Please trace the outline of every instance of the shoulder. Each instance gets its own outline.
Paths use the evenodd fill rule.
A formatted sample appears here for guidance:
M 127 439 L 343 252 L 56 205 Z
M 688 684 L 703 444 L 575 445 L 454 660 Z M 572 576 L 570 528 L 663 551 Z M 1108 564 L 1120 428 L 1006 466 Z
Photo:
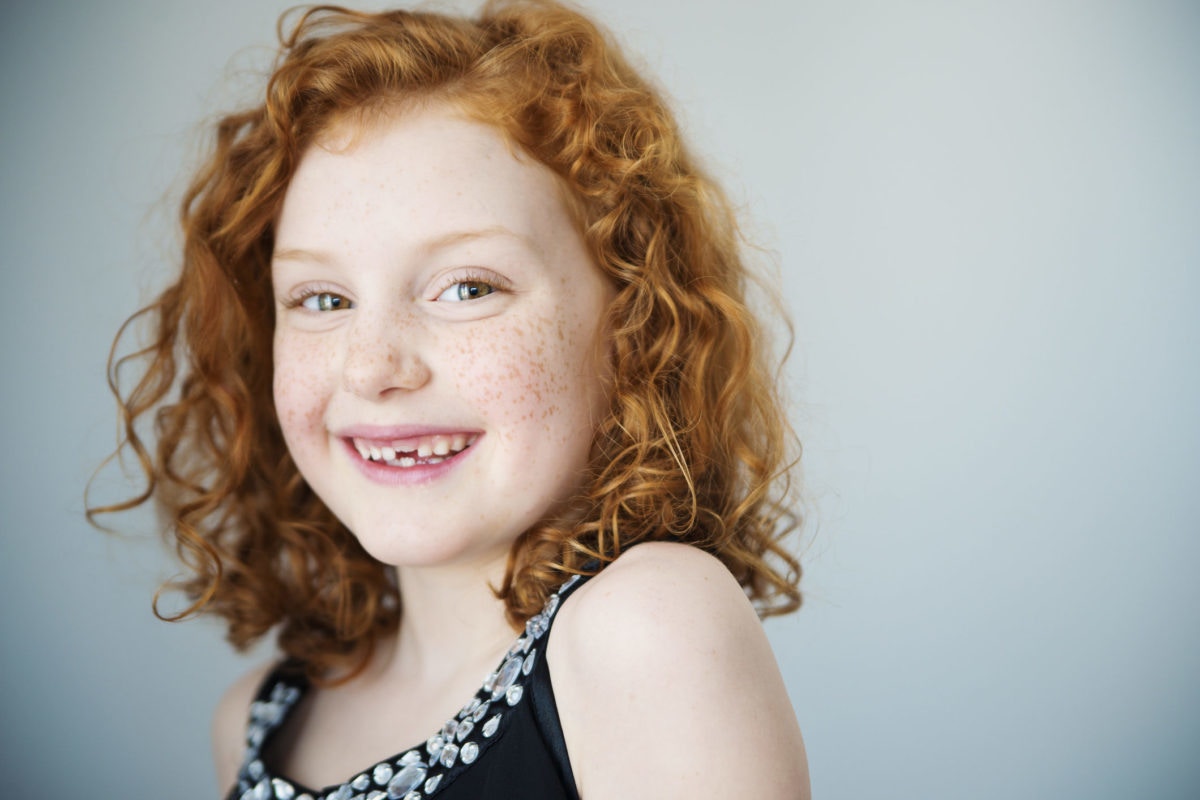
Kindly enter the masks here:
M 249 708 L 260 686 L 267 676 L 277 665 L 273 662 L 254 668 L 237 679 L 225 692 L 217 704 L 212 723 L 213 756 L 219 791 L 224 792 L 234 784 L 243 755 Z
M 740 587 L 725 567 L 714 557 L 694 547 L 677 543 L 651 542 L 630 549 L 577 591 L 571 602 L 559 613 L 569 621 L 562 627 L 586 634 L 579 643 L 586 646 L 607 631 L 619 632 L 621 638 L 640 633 L 670 634 L 673 638 L 690 635 L 721 635 L 735 632 L 740 627 L 733 622 L 753 622 L 757 627 L 757 617 Z M 563 638 L 574 638 L 568 632 Z
M 779 671 L 757 615 L 736 580 L 717 559 L 691 546 L 671 543 L 645 543 L 629 550 L 576 592 L 560 609 L 548 655 L 564 734 L 581 794 L 592 800 L 621 796 L 692 797 L 704 794 L 747 794 L 767 798 L 807 798 L 808 782 L 802 739 Z
M 630 549 L 577 591 L 559 613 L 561 630 L 557 634 L 569 650 L 587 656 L 587 662 L 616 667 L 621 659 L 654 659 L 665 655 L 675 656 L 696 655 L 709 659 L 724 652 L 724 647 L 754 642 L 766 643 L 761 623 L 740 585 L 720 561 L 695 547 L 678 543 L 650 542 Z

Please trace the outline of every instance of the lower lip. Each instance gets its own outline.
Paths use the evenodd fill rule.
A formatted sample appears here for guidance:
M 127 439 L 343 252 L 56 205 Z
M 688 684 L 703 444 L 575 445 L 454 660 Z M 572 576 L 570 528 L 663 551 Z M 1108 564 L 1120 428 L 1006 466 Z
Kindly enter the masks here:
M 346 439 L 341 440 L 349 458 L 367 478 L 376 483 L 388 486 L 418 486 L 434 482 L 456 468 L 473 451 L 479 440 L 478 437 L 475 442 L 456 454 L 445 457 L 440 462 L 429 464 L 419 463 L 409 467 L 397 467 L 363 458 L 350 440 Z

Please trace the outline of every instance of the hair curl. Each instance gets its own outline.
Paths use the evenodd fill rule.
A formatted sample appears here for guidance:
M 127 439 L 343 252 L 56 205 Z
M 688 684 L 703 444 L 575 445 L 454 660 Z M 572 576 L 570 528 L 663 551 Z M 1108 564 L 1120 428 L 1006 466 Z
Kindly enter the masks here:
M 191 574 L 174 584 L 191 602 L 174 620 L 202 611 L 224 617 L 231 643 L 242 649 L 277 627 L 282 651 L 305 662 L 316 678 L 363 667 L 380 636 L 395 627 L 399 612 L 395 573 L 369 556 L 305 483 L 286 450 L 272 401 L 272 333 L 275 318 L 269 274 L 275 221 L 291 177 L 308 146 L 339 120 L 368 118 L 413 100 L 447 101 L 471 117 L 492 124 L 563 180 L 592 256 L 617 289 L 610 311 L 613 363 L 611 410 L 595 432 L 593 471 L 568 518 L 545 521 L 517 537 L 498 593 L 515 625 L 537 612 L 565 573 L 580 572 L 592 558 L 605 564 L 639 541 L 670 540 L 690 543 L 719 557 L 765 616 L 799 607 L 799 562 L 782 543 L 799 522 L 789 509 L 798 444 L 783 413 L 762 328 L 746 304 L 747 271 L 733 212 L 720 189 L 695 166 L 664 103 L 590 20 L 552 2 L 489 2 L 473 20 L 425 12 L 358 13 L 335 7 L 307 8 L 287 33 L 280 18 L 281 49 L 262 105 L 220 119 L 211 154 L 184 195 L 180 219 L 185 236 L 180 278 L 121 327 L 109 361 L 109 382 L 119 401 L 124 433 L 118 452 L 132 451 L 146 476 L 144 491 L 123 503 L 89 508 L 89 515 L 125 510 L 153 499 L 170 523 L 167 535 Z M 143 316 L 154 323 L 151 343 L 118 359 L 118 346 L 130 324 Z M 119 374 L 131 361 L 144 365 L 137 384 L 123 395 Z M 154 445 L 142 440 L 134 426 L 153 413 Z

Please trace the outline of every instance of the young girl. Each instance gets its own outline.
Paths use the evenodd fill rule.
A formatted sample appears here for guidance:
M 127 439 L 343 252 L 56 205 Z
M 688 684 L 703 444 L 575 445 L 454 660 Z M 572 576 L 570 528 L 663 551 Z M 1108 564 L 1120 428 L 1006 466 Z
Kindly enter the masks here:
M 230 798 L 303 799 L 808 797 L 802 737 L 757 615 L 796 609 L 799 566 L 780 541 L 793 526 L 786 507 L 792 438 L 773 386 L 762 333 L 747 306 L 737 229 L 723 195 L 694 166 L 662 101 L 589 20 L 551 2 L 490 4 L 474 21 L 429 13 L 360 14 L 326 7 L 306 11 L 287 35 L 262 105 L 221 119 L 214 150 L 185 195 L 183 273 L 144 313 L 155 323 L 143 378 L 121 399 L 127 439 L 150 479 L 146 493 L 123 507 L 154 499 L 165 512 L 190 577 L 182 586 L 196 611 L 220 615 L 239 649 L 276 630 L 284 658 L 237 681 L 217 708 L 213 740 L 220 785 Z M 153 412 L 157 444 L 152 454 L 135 427 Z

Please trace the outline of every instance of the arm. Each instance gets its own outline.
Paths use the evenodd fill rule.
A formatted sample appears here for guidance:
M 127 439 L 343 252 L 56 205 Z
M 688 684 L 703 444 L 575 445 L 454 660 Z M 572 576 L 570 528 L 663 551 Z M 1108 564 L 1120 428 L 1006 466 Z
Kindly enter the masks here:
M 781 676 L 760 623 L 740 586 L 717 559 L 686 545 L 650 542 L 631 549 L 576 593 L 560 612 L 548 654 L 564 734 L 580 794 L 586 800 L 651 797 L 659 799 L 738 796 L 783 800 L 809 797 L 807 765 L 800 732 Z

